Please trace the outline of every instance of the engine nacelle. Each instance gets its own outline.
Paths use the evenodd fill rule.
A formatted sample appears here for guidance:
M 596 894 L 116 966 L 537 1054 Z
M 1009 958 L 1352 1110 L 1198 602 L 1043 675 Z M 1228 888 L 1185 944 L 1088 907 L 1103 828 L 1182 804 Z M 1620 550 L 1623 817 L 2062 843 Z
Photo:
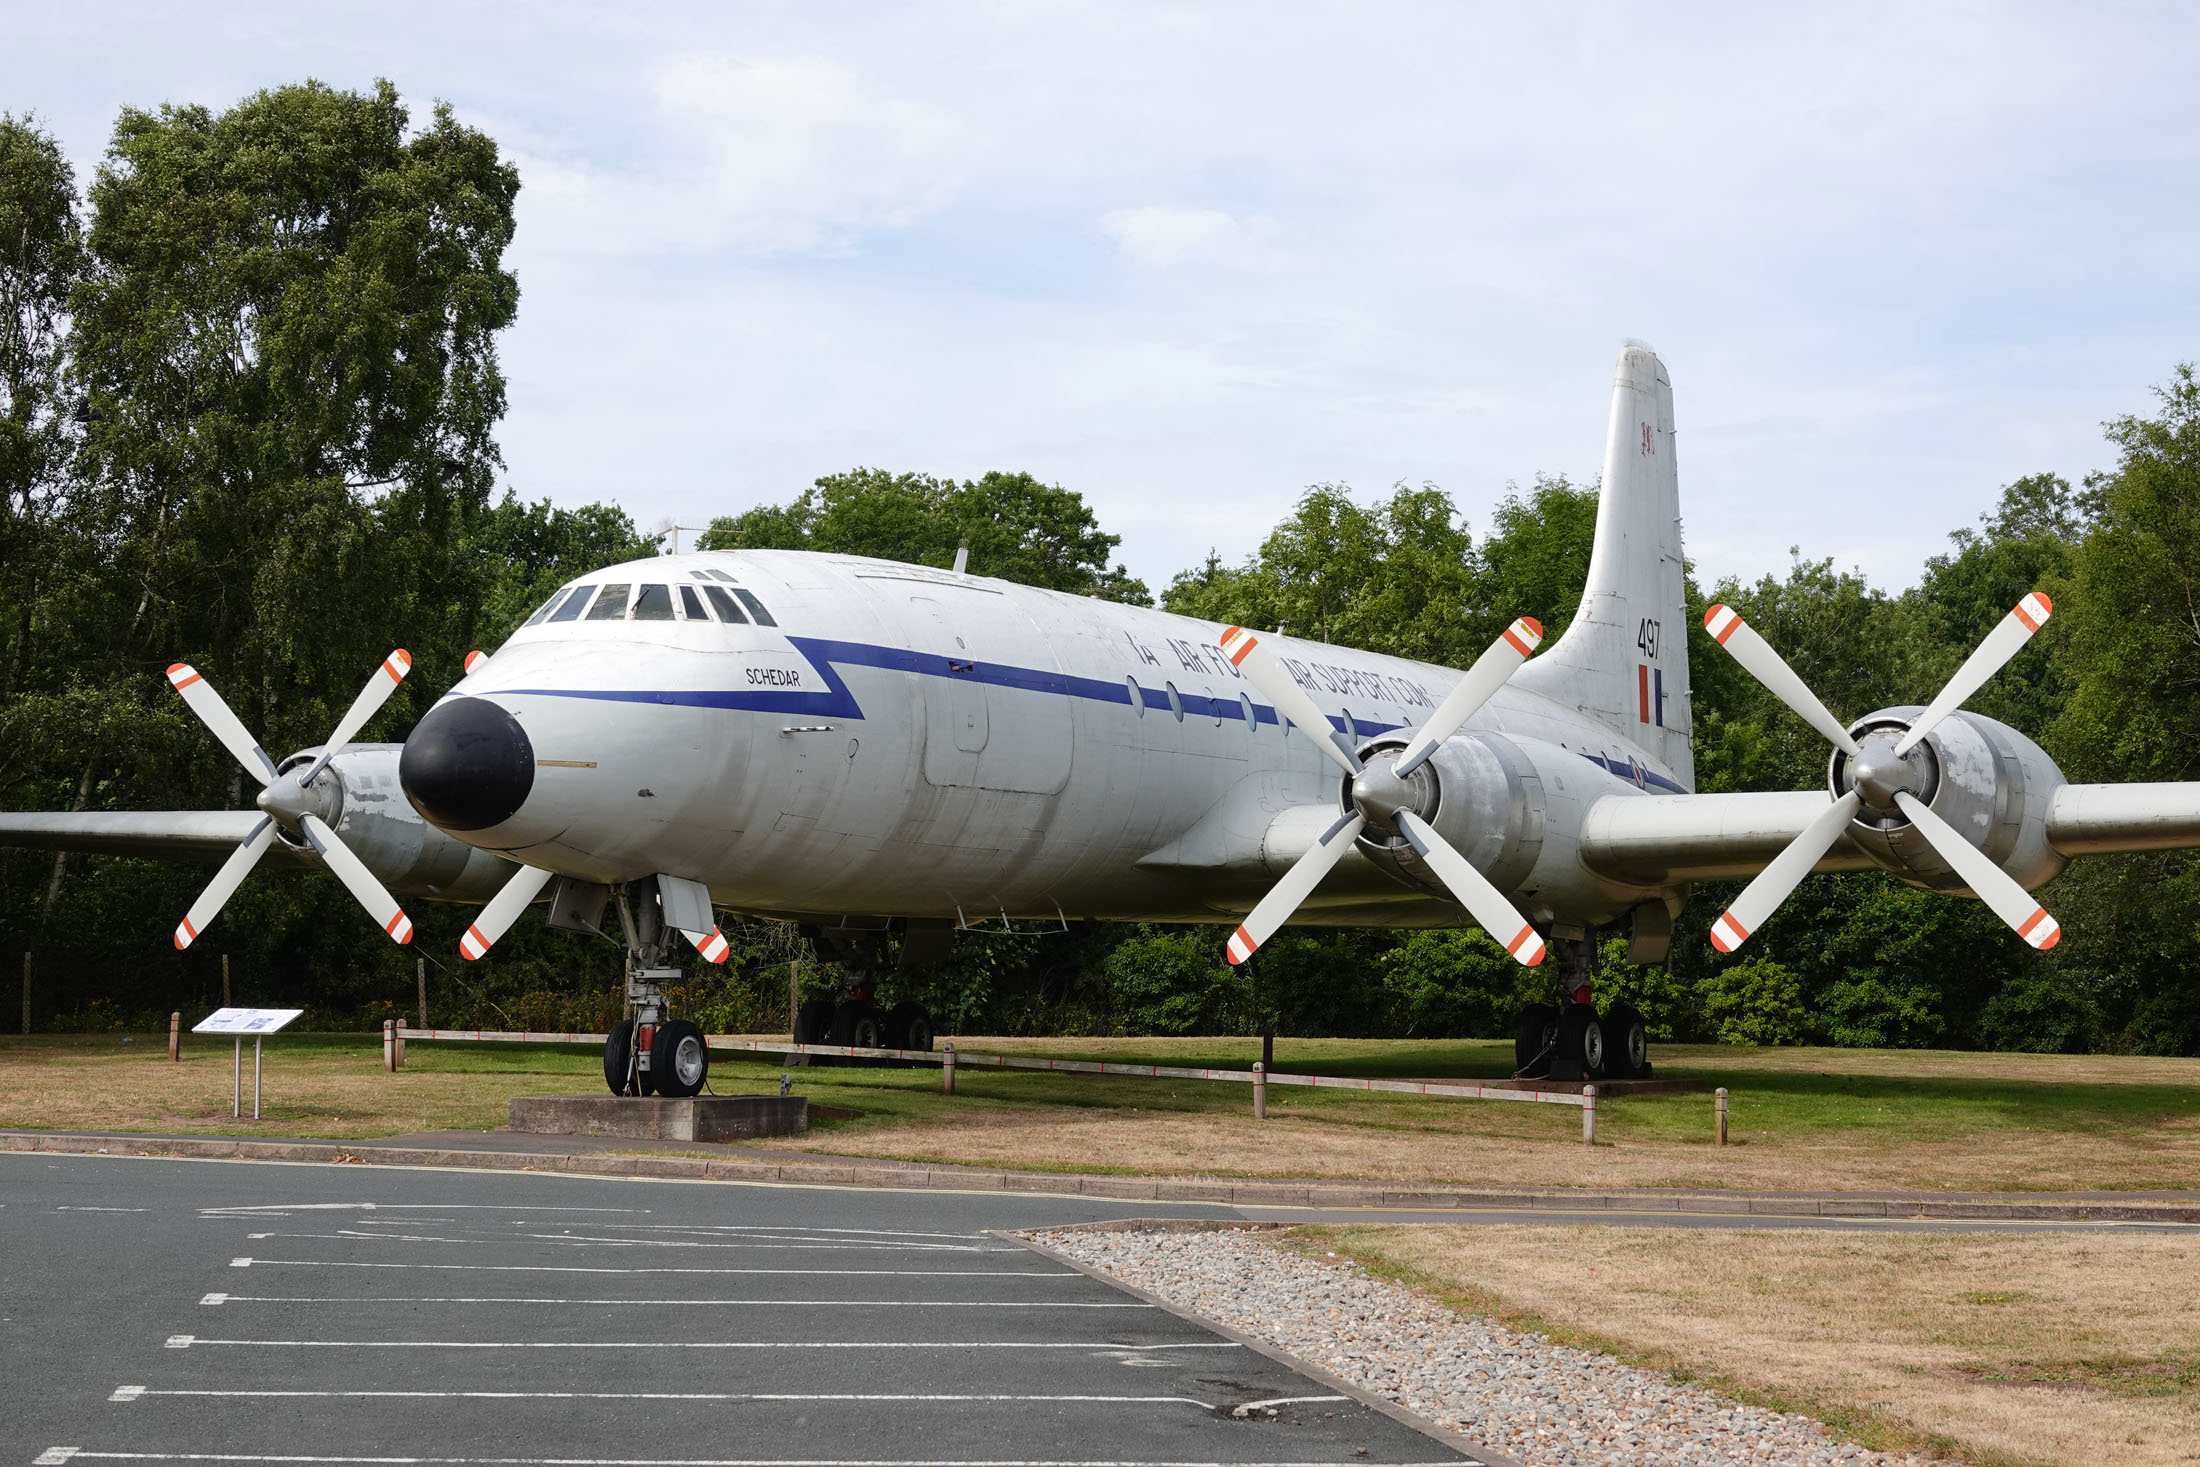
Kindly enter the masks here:
M 1850 839 L 1877 863 L 1910 885 L 1943 892 L 1968 892 L 1968 888 L 1892 802 L 1888 790 L 1904 788 L 2030 891 L 2060 873 L 2067 860 L 2047 842 L 2047 821 L 2055 790 L 2066 782 L 2060 770 L 2033 741 L 2008 726 L 1975 714 L 1953 712 L 1898 763 L 1890 752 L 1924 708 L 1909 706 L 1879 710 L 1852 724 L 1850 734 L 1866 753 L 1862 765 L 1837 748 L 1829 763 L 1828 782 L 1837 799 L 1857 789 L 1864 799 L 1849 830 Z
M 1501 890 L 1510 890 L 1529 877 L 1543 849 L 1546 808 L 1542 780 L 1534 762 L 1511 740 L 1497 733 L 1475 733 L 1448 738 L 1404 781 L 1398 804 L 1413 810 Z M 1358 836 L 1359 847 L 1372 861 L 1417 886 L 1448 897 L 1447 890 L 1398 830 L 1371 817 Z M 1360 754 L 1369 765 L 1395 757 L 1406 745 L 1403 738 L 1388 738 L 1368 745 Z M 1353 812 L 1349 782 L 1342 788 L 1342 810 Z
M 427 823 L 409 803 L 397 782 L 400 745 L 353 745 L 339 752 L 313 784 L 320 803 L 316 812 L 395 895 L 472 903 L 488 901 L 512 875 L 514 863 L 457 840 Z M 319 756 L 316 747 L 290 755 L 279 767 L 285 773 Z M 278 838 L 310 862 L 304 842 L 278 823 Z

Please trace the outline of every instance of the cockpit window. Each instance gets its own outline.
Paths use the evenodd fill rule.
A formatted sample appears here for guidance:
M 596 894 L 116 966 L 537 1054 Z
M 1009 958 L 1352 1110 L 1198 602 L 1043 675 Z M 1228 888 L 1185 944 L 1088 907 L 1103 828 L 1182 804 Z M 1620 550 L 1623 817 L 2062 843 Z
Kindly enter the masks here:
M 712 568 L 707 571 L 708 577 L 730 584 L 735 580 L 730 574 L 716 568 Z
M 635 602 L 632 620 L 669 621 L 674 619 L 673 603 L 667 586 L 656 584 L 642 585 Z
M 531 627 L 543 622 L 566 594 L 570 587 L 560 587 L 523 625 Z
M 683 585 L 678 588 L 681 603 L 686 619 L 692 621 L 704 621 L 709 619 L 695 587 Z
M 747 624 L 748 617 L 723 588 L 716 585 L 704 586 L 704 593 L 722 621 L 732 624 Z
M 770 627 L 778 624 L 755 596 L 748 590 L 736 587 L 733 592 L 747 608 L 758 625 Z
M 579 618 L 595 588 L 588 585 L 576 586 L 548 619 L 553 622 L 569 622 Z
M 623 619 L 627 604 L 630 587 L 626 584 L 615 583 L 604 585 L 587 616 L 589 620 Z

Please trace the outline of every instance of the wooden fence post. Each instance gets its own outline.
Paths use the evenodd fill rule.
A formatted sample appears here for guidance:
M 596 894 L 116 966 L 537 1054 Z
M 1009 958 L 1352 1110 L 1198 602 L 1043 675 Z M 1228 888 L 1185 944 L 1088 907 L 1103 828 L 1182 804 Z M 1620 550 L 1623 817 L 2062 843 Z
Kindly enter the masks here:
M 424 955 L 416 958 L 418 1027 L 424 1030 L 428 1028 L 427 993 Z
M 395 1020 L 385 1020 L 383 1027 L 383 1057 L 386 1071 L 394 1072 L 396 1068 L 395 1051 Z
M 943 1080 L 943 1094 L 952 1095 L 955 1089 L 956 1057 L 954 1044 L 950 1041 L 943 1046 L 942 1076 Z
M 1252 1068 L 1253 1111 L 1256 1119 L 1264 1119 L 1266 1115 L 1266 1065 L 1257 1061 Z
M 800 1002 L 799 991 L 799 960 L 791 960 L 789 964 L 788 1019 L 790 1042 L 796 1042 L 796 1029 Z
M 230 960 L 228 953 L 224 953 L 221 959 L 222 981 L 222 1007 L 226 1008 L 232 1006 Z
M 1715 1121 L 1716 1145 L 1723 1147 L 1728 1144 L 1729 1122 L 1729 1093 L 1726 1087 L 1719 1087 L 1715 1093 Z
M 169 1057 L 171 1061 L 180 1061 L 180 1012 L 172 1012 L 169 1029 Z
M 31 1001 L 33 957 L 31 952 L 27 950 L 23 953 L 21 1007 L 21 1035 L 28 1036 L 31 1032 Z

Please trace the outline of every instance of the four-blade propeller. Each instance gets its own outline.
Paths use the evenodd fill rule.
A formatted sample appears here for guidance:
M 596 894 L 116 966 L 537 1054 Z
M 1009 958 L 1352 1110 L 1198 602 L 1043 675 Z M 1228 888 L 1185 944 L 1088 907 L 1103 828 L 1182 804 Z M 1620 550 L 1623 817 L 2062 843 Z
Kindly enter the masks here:
M 1349 777 L 1351 806 L 1264 896 L 1230 938 L 1226 951 L 1231 964 L 1243 963 L 1284 924 L 1342 858 L 1369 824 L 1405 840 L 1457 901 L 1523 965 L 1539 964 L 1547 951 L 1543 939 L 1502 894 L 1410 807 L 1413 795 L 1407 779 L 1495 693 L 1541 642 L 1542 627 L 1525 616 L 1511 624 L 1464 676 L 1417 733 L 1394 755 L 1385 750 L 1368 764 L 1259 638 L 1239 627 L 1226 628 L 1218 643 L 1247 680 Z
M 399 648 L 385 659 L 338 724 L 319 759 L 297 773 L 279 774 L 275 763 L 248 733 L 220 695 L 189 665 L 177 662 L 168 669 L 169 680 L 193 711 L 262 789 L 256 802 L 266 817 L 230 856 L 175 930 L 175 947 L 186 948 L 205 929 L 269 848 L 278 824 L 297 832 L 392 938 L 401 945 L 412 940 L 412 924 L 396 900 L 320 816 L 321 798 L 312 787 L 332 758 L 352 740 L 411 670 L 410 654 Z
M 2026 595 L 1981 643 L 1920 716 L 1897 737 L 1892 730 L 1869 730 L 1861 743 L 1839 723 L 1779 655 L 1732 609 L 1721 604 L 1708 607 L 1704 622 L 1711 635 L 1767 689 L 1847 755 L 1851 786 L 1760 872 L 1712 926 L 1711 941 L 1721 952 L 1733 952 L 1771 915 L 1864 808 L 1879 816 L 1905 818 L 1982 901 L 2037 949 L 2051 948 L 2060 937 L 2059 925 L 2013 878 L 1927 807 L 1912 790 L 1923 783 L 1923 770 L 1907 758 L 1948 715 L 1998 671 L 2049 618 L 2053 605 L 2043 593 Z

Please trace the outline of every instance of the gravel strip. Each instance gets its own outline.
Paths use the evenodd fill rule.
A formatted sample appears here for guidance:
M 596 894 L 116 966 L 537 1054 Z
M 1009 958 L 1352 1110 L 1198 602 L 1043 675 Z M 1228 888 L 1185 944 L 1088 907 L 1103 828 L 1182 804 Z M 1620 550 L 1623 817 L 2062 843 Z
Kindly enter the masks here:
M 1420 1416 L 1536 1467 L 1701 1467 L 1705 1464 L 1842 1464 L 1846 1467 L 1919 1467 L 1930 1459 L 1879 1453 L 1838 1441 L 1811 1418 L 1735 1404 L 1698 1387 L 1445 1309 L 1401 1287 L 1370 1278 L 1354 1264 L 1314 1261 L 1274 1247 L 1255 1231 L 1036 1231 L 1026 1237 L 1178 1306 L 1280 1348 Z

